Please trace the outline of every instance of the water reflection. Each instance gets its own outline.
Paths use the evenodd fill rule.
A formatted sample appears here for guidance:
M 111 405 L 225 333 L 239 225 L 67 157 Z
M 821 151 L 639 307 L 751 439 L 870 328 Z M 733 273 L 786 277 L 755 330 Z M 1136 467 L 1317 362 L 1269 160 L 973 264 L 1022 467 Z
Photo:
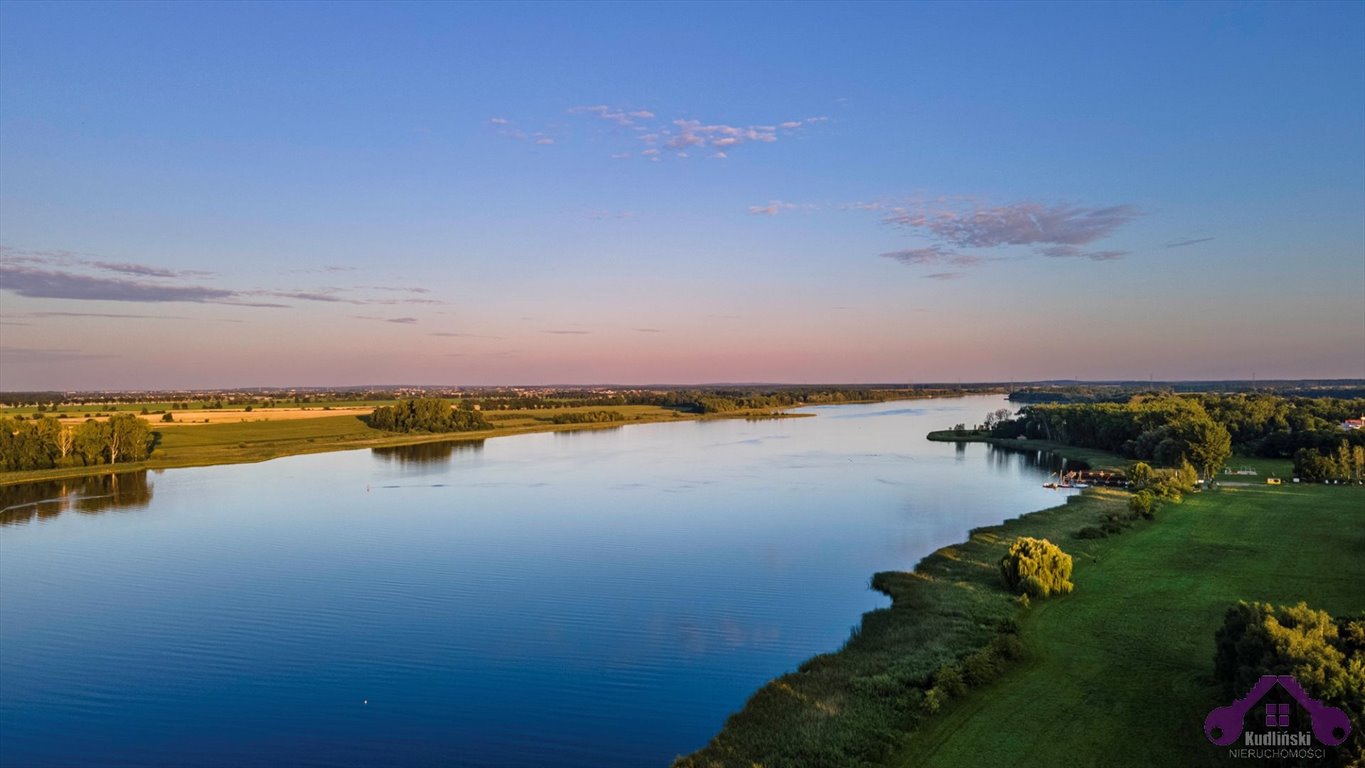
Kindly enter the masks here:
M 125 510 L 146 508 L 152 500 L 153 490 L 146 470 L 105 475 L 44 481 L 0 487 L 0 525 L 7 526 L 52 519 L 69 510 L 85 514 L 98 514 L 112 509 Z
M 458 453 L 476 454 L 484 450 L 484 440 L 465 440 L 423 443 L 408 445 L 371 448 L 372 455 L 386 463 L 396 463 L 400 465 L 431 466 L 448 463 Z
M 588 432 L 597 433 L 607 433 L 619 431 L 623 425 L 618 424 L 610 426 L 591 426 L 587 425 L 558 430 L 551 433 L 557 438 L 576 437 Z
M 1061 473 L 1089 469 L 1089 463 L 1077 460 L 1070 460 L 1051 451 L 1023 447 L 1017 448 L 990 444 L 988 456 L 993 465 L 1004 467 L 1017 457 L 1027 468 L 1044 470 L 1050 473 Z

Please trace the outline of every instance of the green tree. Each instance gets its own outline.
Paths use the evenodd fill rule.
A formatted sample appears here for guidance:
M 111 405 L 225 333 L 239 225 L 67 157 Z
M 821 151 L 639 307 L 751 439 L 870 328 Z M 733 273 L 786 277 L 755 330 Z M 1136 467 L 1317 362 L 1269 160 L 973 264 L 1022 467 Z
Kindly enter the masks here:
M 1209 419 L 1193 420 L 1178 428 L 1178 432 L 1185 445 L 1184 458 L 1189 461 L 1204 479 L 1212 479 L 1225 464 L 1231 453 L 1231 437 L 1227 429 Z
M 1067 594 L 1075 587 L 1069 579 L 1072 569 L 1072 558 L 1048 540 L 1028 537 L 1017 537 L 999 564 L 1002 582 L 1011 591 L 1036 597 L 1046 597 L 1052 594 Z
M 142 461 L 147 458 L 151 443 L 151 431 L 148 422 L 131 414 L 122 414 L 110 417 L 106 435 L 109 463 Z

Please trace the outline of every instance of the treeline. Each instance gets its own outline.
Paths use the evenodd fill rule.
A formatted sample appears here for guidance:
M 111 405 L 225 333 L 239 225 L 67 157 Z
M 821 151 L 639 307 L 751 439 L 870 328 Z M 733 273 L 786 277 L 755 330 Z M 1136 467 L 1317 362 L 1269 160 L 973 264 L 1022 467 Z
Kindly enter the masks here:
M 1206 477 L 1219 469 L 1234 450 L 1241 455 L 1281 458 L 1296 457 L 1305 449 L 1336 460 L 1344 440 L 1348 456 L 1358 446 L 1365 446 L 1365 430 L 1342 430 L 1341 422 L 1365 413 L 1365 398 L 1305 398 L 1258 394 L 1135 395 L 1126 401 L 1029 405 L 1012 419 L 990 414 L 985 427 L 993 437 L 1046 439 L 1080 447 L 1093 448 L 1171 467 L 1187 460 Z
M 391 432 L 432 433 L 459 432 L 492 429 L 479 410 L 455 410 L 447 400 L 434 398 L 415 398 L 397 401 L 393 406 L 382 406 L 377 408 L 365 420 L 373 428 Z
M 110 417 L 107 421 L 88 420 L 78 425 L 61 424 L 57 419 L 38 417 L 28 419 L 0 418 L 0 471 L 19 471 L 133 462 L 146 460 L 154 447 L 155 436 L 148 422 L 131 414 L 121 414 Z
M 1365 446 L 1359 445 L 1350 446 L 1346 440 L 1342 440 L 1335 451 L 1323 451 L 1311 448 L 1304 448 L 1297 451 L 1293 456 L 1295 476 L 1309 482 L 1353 483 L 1365 482 Z
M 549 419 L 550 423 L 557 424 L 587 424 L 621 422 L 626 420 L 625 416 L 617 411 L 598 410 L 592 411 L 557 414 Z
M 731 389 L 691 390 L 654 394 L 652 404 L 693 413 L 720 413 L 744 410 L 789 407 L 805 405 L 879 401 L 907 396 L 905 391 L 832 388 L 787 388 L 763 390 Z
M 1330 753 L 1330 760 L 1324 764 L 1354 766 L 1365 764 L 1365 728 L 1359 727 L 1365 717 L 1365 613 L 1335 618 L 1302 602 L 1294 606 L 1274 606 L 1268 603 L 1242 602 L 1229 609 L 1215 635 L 1214 674 L 1228 701 L 1244 696 L 1263 675 L 1292 675 L 1310 697 L 1324 704 L 1344 710 L 1348 721 L 1356 724 L 1347 740 Z
M 1085 383 L 1023 386 L 1010 392 L 1008 399 L 1012 402 L 1028 404 L 1047 403 L 1123 402 L 1137 395 L 1210 394 L 1214 396 L 1261 396 L 1298 397 L 1308 399 L 1332 398 L 1347 399 L 1365 398 L 1365 382 L 1358 380 L 1319 380 L 1235 381 L 1132 382 Z
M 1231 454 L 1231 439 L 1227 429 L 1213 420 L 1201 403 L 1194 399 L 1177 396 L 1136 396 L 1126 403 L 1102 403 L 1028 406 L 1016 418 L 997 421 L 990 428 L 991 436 L 1040 438 L 1075 446 L 1102 450 L 1166 466 L 1178 466 L 1187 461 L 1205 478 L 1215 474 Z

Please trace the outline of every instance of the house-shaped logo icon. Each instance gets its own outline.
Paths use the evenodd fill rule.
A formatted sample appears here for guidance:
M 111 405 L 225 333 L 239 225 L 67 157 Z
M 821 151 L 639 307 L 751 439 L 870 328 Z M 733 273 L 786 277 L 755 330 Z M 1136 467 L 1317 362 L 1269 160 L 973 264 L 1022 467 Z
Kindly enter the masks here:
M 1244 698 L 1238 700 L 1227 706 L 1217 708 L 1210 712 L 1204 723 L 1205 734 L 1212 743 L 1221 746 L 1231 745 L 1242 736 L 1246 716 L 1258 702 L 1278 685 L 1309 714 L 1313 738 L 1326 746 L 1336 746 L 1344 742 L 1351 732 L 1351 721 L 1341 709 L 1326 705 L 1310 697 L 1292 675 L 1266 675 L 1261 677 Z M 1289 726 L 1290 713 L 1288 704 L 1268 704 L 1265 709 L 1265 728 L 1285 728 Z

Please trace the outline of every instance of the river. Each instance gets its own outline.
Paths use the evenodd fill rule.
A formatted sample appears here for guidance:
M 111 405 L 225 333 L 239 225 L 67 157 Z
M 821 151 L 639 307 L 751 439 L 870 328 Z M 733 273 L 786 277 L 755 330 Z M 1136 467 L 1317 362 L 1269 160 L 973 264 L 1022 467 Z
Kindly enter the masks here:
M 1055 504 L 1060 494 L 1040 487 L 1047 472 L 1036 455 L 926 441 L 927 431 L 977 421 L 1007 403 L 999 396 L 805 408 L 814 418 L 701 421 L 291 457 L 258 464 L 185 469 L 1 489 L 0 538 L 0 764 L 19 766 L 606 766 L 660 766 L 703 745 L 758 686 L 815 654 L 838 649 L 863 612 L 887 604 L 867 583 L 877 570 L 908 569 L 935 548 L 965 539 L 968 529 Z

